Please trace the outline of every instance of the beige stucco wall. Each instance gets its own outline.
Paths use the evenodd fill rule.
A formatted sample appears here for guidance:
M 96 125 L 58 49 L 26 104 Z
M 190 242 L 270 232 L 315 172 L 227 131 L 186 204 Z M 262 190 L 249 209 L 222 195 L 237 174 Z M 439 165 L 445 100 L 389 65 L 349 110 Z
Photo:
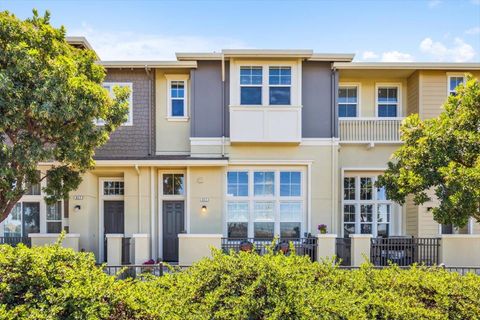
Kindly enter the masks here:
M 400 112 L 399 116 L 403 116 L 406 114 L 407 96 L 407 78 L 392 78 L 374 76 L 370 77 L 364 77 L 360 78 L 344 77 L 340 77 L 340 85 L 345 83 L 360 84 L 360 112 L 359 117 L 376 117 L 376 84 L 401 84 L 401 91 Z
M 190 184 L 189 190 L 190 194 L 190 233 L 194 233 L 198 234 L 203 233 L 210 234 L 214 233 L 221 234 L 223 231 L 223 206 L 224 182 L 225 172 L 223 167 L 190 167 L 188 172 Z M 206 212 L 201 211 L 203 205 L 207 206 Z
M 471 266 L 480 267 L 480 235 L 443 235 L 442 237 L 440 249 L 440 262 L 448 266 L 458 266 L 469 267 Z
M 221 249 L 221 242 L 222 234 L 203 234 L 199 235 L 193 234 L 180 234 L 179 237 L 179 262 L 178 260 L 180 266 L 189 266 L 203 258 L 207 257 L 211 257 L 212 248 Z
M 156 154 L 183 153 L 190 152 L 190 143 L 189 139 L 190 135 L 190 121 L 168 121 L 167 117 L 168 113 L 168 101 L 167 80 L 164 74 L 189 74 L 188 71 L 182 70 L 156 69 L 155 74 L 155 120 L 156 126 L 155 128 Z M 190 93 L 187 89 L 187 105 L 190 100 Z M 188 105 L 186 110 L 190 115 L 190 109 Z

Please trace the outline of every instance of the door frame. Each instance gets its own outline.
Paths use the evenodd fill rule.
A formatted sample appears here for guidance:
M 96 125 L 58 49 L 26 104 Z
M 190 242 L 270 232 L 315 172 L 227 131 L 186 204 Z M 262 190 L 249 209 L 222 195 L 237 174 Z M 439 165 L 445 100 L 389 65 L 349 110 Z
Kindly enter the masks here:
M 158 219 L 158 238 L 157 243 L 158 253 L 158 257 L 163 260 L 163 200 L 184 201 L 184 220 L 185 228 L 187 231 L 188 221 L 187 223 L 188 216 L 187 212 L 189 211 L 187 197 L 189 184 L 188 179 L 187 170 L 177 169 L 175 170 L 159 170 L 157 178 L 158 178 L 158 211 L 157 215 Z M 184 195 L 163 195 L 163 174 L 184 174 Z
M 105 238 L 104 229 L 104 200 L 115 200 L 124 201 L 124 195 L 103 195 L 103 183 L 106 181 L 119 181 L 124 182 L 124 177 L 100 177 L 98 180 L 98 209 L 99 207 L 98 214 L 99 223 L 98 252 L 99 252 L 98 257 L 98 261 L 100 262 L 104 261 L 104 236 Z M 126 221 L 126 216 L 124 219 L 124 224 Z M 124 186 L 124 194 L 125 192 L 125 184 Z

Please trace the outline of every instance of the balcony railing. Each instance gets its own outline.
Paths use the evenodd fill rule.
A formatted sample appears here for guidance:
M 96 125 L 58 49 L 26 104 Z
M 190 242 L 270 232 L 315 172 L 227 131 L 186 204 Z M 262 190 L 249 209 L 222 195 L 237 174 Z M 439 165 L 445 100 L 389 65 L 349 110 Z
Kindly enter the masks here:
M 339 130 L 340 142 L 347 143 L 396 143 L 400 142 L 400 128 L 403 118 L 339 118 Z
M 371 244 L 371 262 L 377 266 L 386 266 L 392 263 L 401 266 L 407 266 L 416 263 L 428 266 L 438 265 L 439 261 L 440 238 L 425 238 L 403 237 L 392 237 L 388 238 L 373 238 Z
M 267 253 L 268 248 L 272 248 L 273 251 L 278 252 L 282 251 L 285 255 L 290 253 L 290 243 L 294 246 L 296 255 L 308 255 L 312 261 L 316 261 L 317 239 L 316 237 L 308 237 L 306 238 L 293 238 L 271 239 L 246 238 L 242 239 L 232 238 L 222 238 L 222 249 L 226 254 L 231 250 L 236 252 L 241 251 L 251 251 L 253 250 L 260 255 Z

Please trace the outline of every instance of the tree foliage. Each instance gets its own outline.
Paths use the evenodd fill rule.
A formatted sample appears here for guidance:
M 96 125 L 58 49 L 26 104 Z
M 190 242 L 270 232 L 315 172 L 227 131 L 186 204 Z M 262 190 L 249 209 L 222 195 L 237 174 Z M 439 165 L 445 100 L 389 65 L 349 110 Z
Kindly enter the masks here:
M 92 167 L 94 150 L 107 141 L 109 134 L 125 121 L 128 113 L 128 89 L 115 88 L 115 98 L 111 98 L 101 84 L 105 76 L 105 71 L 103 67 L 95 63 L 97 57 L 93 51 L 74 48 L 65 41 L 65 28 L 55 28 L 50 24 L 48 11 L 42 18 L 35 10 L 32 18 L 20 20 L 8 11 L 0 12 L 0 222 L 6 218 L 15 204 L 25 192 L 27 186 L 48 178 L 48 185 L 45 190 L 47 194 L 46 201 L 52 203 L 67 196 L 68 192 L 78 187 L 81 180 L 81 173 Z M 38 165 L 44 162 L 52 162 L 56 164 L 48 171 L 48 176 L 38 176 L 36 172 Z M 95 125 L 95 119 L 104 119 L 105 125 L 100 127 Z
M 234 253 L 227 255 L 215 250 L 213 258 L 202 260 L 184 271 L 168 274 L 162 277 L 144 277 L 140 279 L 115 280 L 97 267 L 92 254 L 78 253 L 56 246 L 29 249 L 21 245 L 15 249 L 4 244 L 0 249 L 0 319 L 7 319 L 170 319 L 174 320 L 195 319 L 241 320 L 282 319 L 480 319 L 480 277 L 473 274 L 464 276 L 438 268 L 428 269 L 418 266 L 406 271 L 396 267 L 379 270 L 367 265 L 358 270 L 343 270 L 335 267 L 330 260 L 323 263 L 312 263 L 308 258 L 294 255 L 286 256 L 269 252 L 264 256 L 246 252 Z
M 411 195 L 415 204 L 422 204 L 431 200 L 438 199 L 439 205 L 432 210 L 433 216 L 437 222 L 462 227 L 467 224 L 469 217 L 473 217 L 480 222 L 480 85 L 478 80 L 468 75 L 466 83 L 457 87 L 457 94 L 449 96 L 439 117 L 422 121 L 417 114 L 409 116 L 401 126 L 401 136 L 404 143 L 394 154 L 383 176 L 379 178 L 378 185 L 386 187 L 388 197 L 401 204 L 405 203 L 407 196 Z

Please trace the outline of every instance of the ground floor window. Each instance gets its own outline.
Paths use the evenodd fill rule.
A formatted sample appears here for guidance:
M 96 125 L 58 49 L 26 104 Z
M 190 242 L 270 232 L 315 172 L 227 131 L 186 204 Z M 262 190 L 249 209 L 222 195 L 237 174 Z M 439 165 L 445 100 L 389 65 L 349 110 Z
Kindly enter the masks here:
M 283 238 L 298 238 L 302 236 L 302 232 L 305 227 L 305 198 L 304 171 L 297 169 L 242 169 L 228 171 L 227 176 L 226 230 L 228 238 L 272 238 L 277 235 Z
M 40 233 L 40 202 L 18 202 L 15 206 L 8 217 L 3 223 L 4 227 L 4 237 L 18 237 L 27 236 L 31 233 Z
M 384 188 L 377 188 L 374 186 L 378 176 L 356 175 L 347 175 L 343 181 L 343 234 L 345 238 L 352 234 L 356 233 L 365 234 L 371 234 L 376 237 L 388 237 L 391 232 L 391 227 L 393 202 L 388 199 Z

